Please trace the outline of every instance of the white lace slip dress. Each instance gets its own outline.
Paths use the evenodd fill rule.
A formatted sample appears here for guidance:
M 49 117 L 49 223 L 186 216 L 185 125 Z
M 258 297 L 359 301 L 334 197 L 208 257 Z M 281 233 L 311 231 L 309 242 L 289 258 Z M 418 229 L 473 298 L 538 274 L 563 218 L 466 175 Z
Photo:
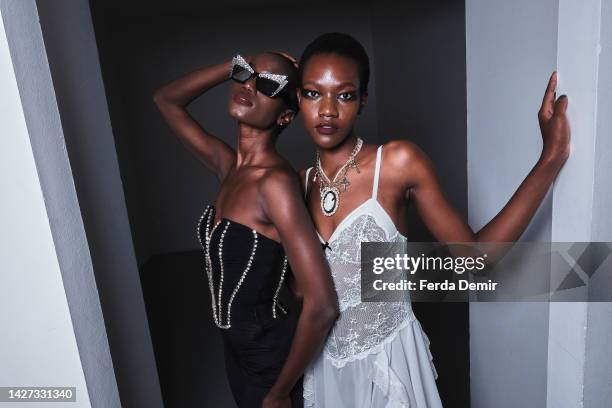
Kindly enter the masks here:
M 407 242 L 406 237 L 400 234 L 390 217 L 378 201 L 377 195 L 382 146 L 378 146 L 371 197 L 348 214 L 335 229 L 328 241 L 329 248 L 325 249 L 339 301 L 340 316 L 332 329 L 321 353 L 310 365 L 304 376 L 304 406 L 322 408 L 433 408 L 442 407 L 436 384 L 437 374 L 429 348 L 429 340 L 413 312 L 408 293 L 406 302 L 361 302 L 360 261 L 360 242 Z M 309 168 L 306 173 L 306 194 L 308 189 Z M 319 233 L 319 239 L 325 244 L 324 240 Z

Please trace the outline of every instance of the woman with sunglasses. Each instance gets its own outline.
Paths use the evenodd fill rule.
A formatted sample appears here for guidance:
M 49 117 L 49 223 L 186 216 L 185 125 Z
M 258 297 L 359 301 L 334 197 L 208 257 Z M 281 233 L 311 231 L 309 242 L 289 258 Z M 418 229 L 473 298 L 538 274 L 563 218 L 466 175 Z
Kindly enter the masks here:
M 197 235 L 204 252 L 214 322 L 222 331 L 227 375 L 232 393 L 239 407 L 302 407 L 301 378 L 304 370 L 323 342 L 337 315 L 337 302 L 329 270 L 302 197 L 298 177 L 287 161 L 278 154 L 274 145 L 278 136 L 297 113 L 296 88 L 297 70 L 288 58 L 279 53 L 265 53 L 250 57 L 236 56 L 230 61 L 195 71 L 164 86 L 155 92 L 154 100 L 171 129 L 205 166 L 217 176 L 221 187 L 214 205 L 207 206 L 198 223 Z M 229 78 L 233 79 L 228 111 L 238 124 L 237 151 L 199 125 L 187 112 L 187 105 L 198 96 Z M 282 284 L 293 278 L 303 303 L 299 318 L 277 301 Z
M 413 202 L 427 227 L 440 242 L 513 242 L 521 236 L 569 154 L 569 126 L 565 114 L 567 99 L 564 95 L 555 101 L 556 74 L 551 75 L 539 115 L 543 146 L 540 159 L 504 208 L 481 230 L 475 233 L 444 197 L 432 163 L 415 144 L 400 139 L 380 146 L 364 143 L 353 131 L 354 122 L 366 103 L 369 74 L 369 59 L 362 45 L 350 36 L 338 32 L 319 36 L 305 50 L 299 63 L 301 82 L 299 103 L 304 125 L 318 149 L 314 166 L 301 173 L 308 206 L 330 265 L 340 305 L 340 314 L 321 353 L 304 375 L 305 407 L 363 408 L 402 407 L 434 408 L 442 406 L 436 384 L 437 374 L 429 348 L 429 340 L 412 310 L 410 302 L 361 302 L 360 243 L 373 241 L 406 242 L 405 219 L 407 206 Z

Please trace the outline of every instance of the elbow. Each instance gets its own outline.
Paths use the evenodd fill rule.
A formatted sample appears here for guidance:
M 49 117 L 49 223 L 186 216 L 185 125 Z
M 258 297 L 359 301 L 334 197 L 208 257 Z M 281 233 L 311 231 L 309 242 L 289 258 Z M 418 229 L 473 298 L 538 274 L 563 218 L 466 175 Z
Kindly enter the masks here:
M 156 105 L 160 106 L 165 105 L 177 105 L 178 101 L 172 95 L 171 90 L 166 87 L 168 86 L 162 86 L 154 91 L 152 98 Z
M 340 314 L 339 308 L 336 299 L 325 302 L 320 302 L 317 312 L 317 320 L 327 329 L 331 328 L 339 316 Z
M 333 303 L 325 309 L 324 314 L 326 319 L 332 324 L 337 320 L 340 315 L 340 313 L 339 308 L 337 303 Z
M 159 89 L 157 89 L 153 94 L 152 98 L 154 103 L 158 105 L 163 102 L 165 98 L 161 88 Z
M 153 94 L 152 98 L 154 102 L 160 109 L 167 108 L 174 108 L 178 107 L 183 108 L 185 107 L 187 103 L 181 99 L 176 97 L 169 89 L 165 89 L 165 86 L 156 90 Z
M 305 296 L 302 311 L 302 317 L 309 321 L 312 326 L 311 327 L 317 331 L 324 332 L 326 333 L 332 327 L 339 315 L 339 308 L 335 297 L 323 298 L 317 297 Z

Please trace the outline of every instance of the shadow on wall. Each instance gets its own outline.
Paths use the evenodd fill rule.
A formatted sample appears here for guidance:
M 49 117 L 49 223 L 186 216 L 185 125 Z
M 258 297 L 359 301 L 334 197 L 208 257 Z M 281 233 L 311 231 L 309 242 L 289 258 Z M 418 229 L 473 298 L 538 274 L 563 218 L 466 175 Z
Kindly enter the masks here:
M 390 139 L 412 139 L 432 158 L 449 199 L 466 216 L 465 12 L 463 2 L 435 1 L 422 5 L 399 5 L 389 1 L 330 2 L 314 1 L 288 4 L 272 0 L 251 4 L 241 0 L 232 3 L 232 11 L 186 0 L 121 3 L 117 0 L 90 0 L 136 253 L 138 257 L 164 397 L 169 406 L 194 406 L 205 400 L 208 389 L 221 399 L 226 389 L 220 339 L 210 317 L 210 308 L 195 231 L 196 222 L 207 203 L 212 202 L 218 190 L 217 181 L 173 136 L 151 100 L 152 92 L 159 86 L 191 70 L 228 59 L 236 53 L 254 53 L 267 50 L 284 50 L 298 57 L 304 46 L 318 34 L 330 31 L 346 31 L 361 41 L 370 55 L 372 69 L 368 105 L 358 122 L 356 132 L 368 142 L 382 143 Z M 469 361 L 467 304 L 415 304 L 415 309 L 431 341 L 431 348 L 439 375 L 438 386 L 446 406 L 469 407 Z M 227 86 L 219 86 L 194 102 L 189 110 L 204 127 L 234 146 L 235 125 L 226 113 Z M 299 169 L 313 165 L 315 150 L 302 128 L 299 114 L 294 124 L 279 137 L 279 150 Z M 431 241 L 431 237 L 412 209 L 409 220 L 410 240 Z M 445 90 L 443 99 L 437 92 Z

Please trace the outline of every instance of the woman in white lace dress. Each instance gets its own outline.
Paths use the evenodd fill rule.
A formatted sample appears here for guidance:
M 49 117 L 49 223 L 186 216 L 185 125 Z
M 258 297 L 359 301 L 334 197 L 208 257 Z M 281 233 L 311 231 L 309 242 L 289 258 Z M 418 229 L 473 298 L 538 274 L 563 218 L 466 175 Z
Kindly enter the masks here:
M 409 203 L 413 203 L 428 228 L 440 242 L 515 242 L 525 229 L 569 154 L 569 127 L 565 114 L 567 99 L 564 95 L 555 101 L 556 73 L 551 76 L 539 114 L 543 145 L 540 158 L 502 211 L 478 232 L 474 232 L 449 203 L 442 192 L 431 162 L 414 143 L 397 140 L 378 146 L 365 143 L 353 133 L 353 124 L 366 103 L 369 72 L 368 57 L 362 45 L 346 34 L 331 33 L 320 36 L 305 49 L 299 64 L 302 83 L 299 98 L 304 125 L 318 149 L 314 166 L 301 173 L 307 202 L 331 268 L 340 308 L 340 317 L 333 328 L 321 354 L 311 365 L 304 378 L 305 407 L 346 408 L 433 408 L 442 406 L 436 385 L 437 374 L 429 347 L 429 340 L 412 311 L 410 302 L 361 302 L 360 283 L 360 243 L 371 241 L 405 241 L 405 214 Z

